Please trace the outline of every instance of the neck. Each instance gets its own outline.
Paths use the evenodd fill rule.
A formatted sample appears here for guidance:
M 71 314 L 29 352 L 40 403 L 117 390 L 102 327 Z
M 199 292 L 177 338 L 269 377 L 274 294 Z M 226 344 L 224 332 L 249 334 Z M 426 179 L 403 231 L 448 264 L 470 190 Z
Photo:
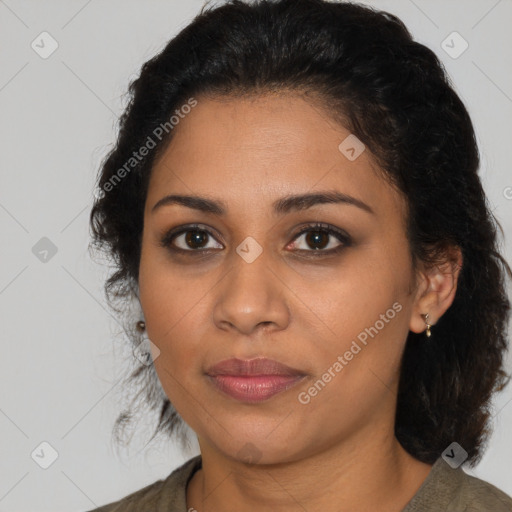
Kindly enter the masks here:
M 403 449 L 391 431 L 376 432 L 374 426 L 371 432 L 358 432 L 357 439 L 351 439 L 350 444 L 345 441 L 323 452 L 298 458 L 290 462 L 275 464 L 249 464 L 227 457 L 200 438 L 202 469 L 195 473 L 187 489 L 187 510 L 194 509 L 203 512 L 271 510 L 276 512 L 312 510 L 335 510 L 339 512 L 355 512 L 373 510 L 384 512 L 400 512 L 414 495 L 427 476 L 432 466 L 416 460 Z

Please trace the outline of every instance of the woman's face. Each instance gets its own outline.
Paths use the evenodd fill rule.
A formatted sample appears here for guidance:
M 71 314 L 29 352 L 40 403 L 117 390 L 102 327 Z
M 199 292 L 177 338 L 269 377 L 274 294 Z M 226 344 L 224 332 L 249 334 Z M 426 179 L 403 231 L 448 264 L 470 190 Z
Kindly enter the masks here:
M 172 142 L 153 169 L 146 202 L 139 280 L 141 303 L 150 340 L 161 350 L 154 364 L 164 389 L 177 411 L 198 435 L 200 446 L 239 460 L 253 459 L 263 463 L 298 460 L 350 439 L 371 439 L 373 434 L 392 435 L 400 361 L 414 308 L 413 272 L 405 230 L 405 206 L 397 192 L 374 171 L 370 153 L 360 147 L 347 130 L 332 121 L 321 109 L 295 95 L 269 95 L 251 99 L 202 100 L 178 123 Z M 213 376 L 210 367 L 232 358 L 247 360 L 265 357 L 297 370 L 292 377 L 278 368 L 253 367 L 251 377 L 235 364 Z M 350 199 L 327 202 L 316 197 L 294 201 L 290 198 L 314 194 L 336 195 Z M 167 195 L 191 196 L 204 202 L 169 201 L 154 208 Z M 161 244 L 169 230 L 182 231 Z M 217 205 L 204 208 L 207 200 Z

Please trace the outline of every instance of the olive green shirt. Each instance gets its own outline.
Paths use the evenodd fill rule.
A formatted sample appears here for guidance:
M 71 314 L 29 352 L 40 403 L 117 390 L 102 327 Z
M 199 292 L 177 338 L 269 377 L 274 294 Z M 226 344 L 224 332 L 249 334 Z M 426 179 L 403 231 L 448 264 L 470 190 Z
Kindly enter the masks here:
M 401 512 L 512 512 L 512 498 L 491 484 L 469 475 L 460 467 L 453 469 L 440 457 L 433 466 L 427 477 L 416 493 L 406 506 Z M 200 455 L 190 459 L 171 473 L 166 479 L 155 482 L 131 494 L 120 500 L 88 512 L 188 512 L 186 506 L 186 488 L 195 471 L 201 467 L 202 460 Z

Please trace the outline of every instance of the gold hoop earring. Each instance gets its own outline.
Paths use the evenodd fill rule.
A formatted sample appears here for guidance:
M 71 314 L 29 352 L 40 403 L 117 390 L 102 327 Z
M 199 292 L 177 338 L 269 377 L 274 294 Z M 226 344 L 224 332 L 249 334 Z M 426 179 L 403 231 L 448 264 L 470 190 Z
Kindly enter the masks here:
M 429 337 L 431 336 L 431 330 L 432 324 L 430 324 L 428 323 L 429 315 L 428 313 L 420 315 L 424 318 L 424 319 L 426 326 L 426 336 Z

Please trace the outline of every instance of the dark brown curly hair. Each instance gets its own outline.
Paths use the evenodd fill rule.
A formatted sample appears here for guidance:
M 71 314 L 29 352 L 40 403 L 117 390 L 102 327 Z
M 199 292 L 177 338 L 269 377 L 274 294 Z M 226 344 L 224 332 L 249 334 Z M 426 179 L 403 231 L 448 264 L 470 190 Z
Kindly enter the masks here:
M 126 325 L 126 331 L 134 346 L 141 341 L 133 326 L 139 318 L 130 307 L 137 299 L 144 206 L 153 162 L 169 144 L 176 129 L 168 119 L 193 97 L 229 97 L 273 91 L 304 91 L 321 96 L 332 116 L 358 137 L 374 155 L 388 181 L 402 193 L 408 204 L 407 232 L 414 269 L 419 261 L 435 266 L 444 260 L 450 246 L 462 249 L 463 264 L 454 301 L 435 326 L 435 335 L 426 342 L 422 334 L 409 332 L 402 361 L 395 425 L 396 438 L 411 455 L 431 465 L 454 440 L 468 452 L 468 461 L 473 467 L 480 459 L 489 434 L 491 396 L 511 379 L 503 370 L 510 307 L 505 281 L 512 271 L 499 252 L 497 230 L 504 231 L 491 212 L 478 175 L 479 154 L 471 119 L 438 58 L 430 49 L 414 41 L 404 24 L 394 15 L 357 4 L 319 0 L 229 0 L 222 5 L 206 8 L 156 55 L 142 66 L 140 76 L 129 84 L 129 103 L 121 117 L 116 145 L 102 162 L 97 184 L 100 190 L 90 213 L 91 247 L 104 251 L 116 266 L 105 285 L 107 300 Z M 116 419 L 115 436 L 131 421 L 133 410 L 145 404 L 160 413 L 155 433 L 176 434 L 184 423 L 159 385 L 154 367 L 134 361 L 136 365 L 126 380 L 140 389 L 130 406 Z M 132 156 L 151 139 L 154 146 L 143 159 Z

